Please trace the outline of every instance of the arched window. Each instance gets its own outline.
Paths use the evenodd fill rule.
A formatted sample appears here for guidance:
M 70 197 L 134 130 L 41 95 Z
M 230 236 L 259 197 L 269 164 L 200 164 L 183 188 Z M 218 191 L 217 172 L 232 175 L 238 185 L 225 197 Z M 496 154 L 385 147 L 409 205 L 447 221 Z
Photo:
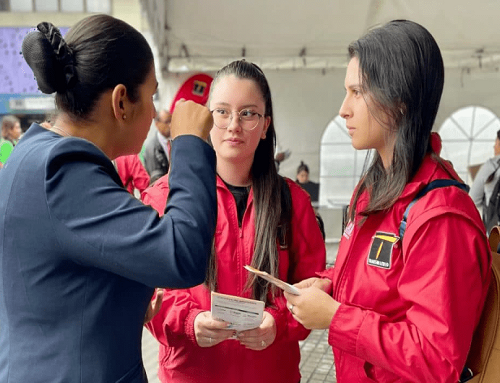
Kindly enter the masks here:
M 320 155 L 320 188 L 319 205 L 325 207 L 340 207 L 348 204 L 355 187 L 358 182 L 364 166 L 368 151 L 366 150 L 356 150 L 352 147 L 351 138 L 347 131 L 345 120 L 338 115 L 327 125 L 321 140 Z
M 468 168 L 474 171 L 489 158 L 493 156 L 493 147 L 495 140 L 497 131 L 500 130 L 500 120 L 494 113 L 489 110 L 482 107 L 470 106 L 458 110 L 446 119 L 439 130 L 439 133 L 443 142 L 441 156 L 446 159 L 451 161 L 456 171 L 463 180 L 470 185 L 472 182 L 472 178 Z

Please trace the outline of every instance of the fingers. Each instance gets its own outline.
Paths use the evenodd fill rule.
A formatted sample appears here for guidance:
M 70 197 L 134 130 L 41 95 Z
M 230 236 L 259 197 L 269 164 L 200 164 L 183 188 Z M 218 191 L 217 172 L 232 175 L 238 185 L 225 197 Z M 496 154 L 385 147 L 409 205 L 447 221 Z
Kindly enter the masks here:
M 208 108 L 192 101 L 186 101 L 182 99 L 177 102 L 172 116 L 171 127 L 171 135 L 172 139 L 180 135 L 194 135 L 206 140 L 213 125 L 213 118 Z
M 220 343 L 232 337 L 236 337 L 236 332 L 231 330 L 220 330 L 217 332 L 208 332 L 202 335 L 203 336 L 196 337 L 198 345 L 205 348 L 215 346 Z
M 324 278 L 325 279 L 321 279 L 319 278 L 317 279 L 316 279 L 312 285 L 312 286 L 320 289 L 326 292 L 332 291 L 331 290 L 332 286 L 332 280 Z
M 246 331 L 242 332 L 236 334 L 236 337 L 240 343 L 247 348 L 258 351 L 263 350 L 270 346 L 274 342 L 275 336 L 271 333 L 264 333 L 262 332 L 258 333 Z
M 241 344 L 250 349 L 259 351 L 265 349 L 271 345 L 274 341 L 276 337 L 276 325 L 274 317 L 266 311 L 264 311 L 262 324 L 258 328 L 241 332 L 237 334 L 237 338 Z
M 145 315 L 144 322 L 144 324 L 148 323 L 159 311 L 160 310 L 162 305 L 164 289 L 157 289 L 156 291 L 156 295 L 152 300 L 149 305 Z
M 301 281 L 298 283 L 294 284 L 295 287 L 300 288 L 307 288 L 311 286 L 319 280 L 319 278 L 313 277 Z
M 205 311 L 198 314 L 195 319 L 194 323 L 195 337 L 197 342 L 200 347 L 211 347 L 235 335 L 235 331 L 231 329 L 227 329 L 228 323 L 214 319 L 209 311 Z

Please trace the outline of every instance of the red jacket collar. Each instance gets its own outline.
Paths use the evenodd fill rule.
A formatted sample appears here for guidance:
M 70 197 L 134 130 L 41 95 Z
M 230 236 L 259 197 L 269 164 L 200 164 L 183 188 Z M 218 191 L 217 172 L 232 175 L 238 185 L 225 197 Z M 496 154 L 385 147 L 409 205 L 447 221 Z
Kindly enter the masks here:
M 452 164 L 448 161 L 441 158 L 441 161 L 438 162 L 437 157 L 439 157 L 442 147 L 441 139 L 438 133 L 432 131 L 430 138 L 432 153 L 426 154 L 421 164 L 419 169 L 413 178 L 408 182 L 399 198 L 401 199 L 408 198 L 410 202 L 417 193 L 434 179 L 443 178 L 452 178 L 463 182 L 453 168 Z M 359 202 L 364 206 L 369 202 L 367 200 L 369 197 L 366 190 L 360 197 Z
M 449 179 L 451 178 L 463 182 L 455 171 L 451 162 L 442 158 L 439 156 L 442 148 L 442 142 L 438 133 L 433 132 L 430 137 L 432 152 L 424 157 L 419 169 L 413 178 L 406 186 L 401 195 L 401 197 L 412 196 L 412 197 L 433 180 L 442 178 Z

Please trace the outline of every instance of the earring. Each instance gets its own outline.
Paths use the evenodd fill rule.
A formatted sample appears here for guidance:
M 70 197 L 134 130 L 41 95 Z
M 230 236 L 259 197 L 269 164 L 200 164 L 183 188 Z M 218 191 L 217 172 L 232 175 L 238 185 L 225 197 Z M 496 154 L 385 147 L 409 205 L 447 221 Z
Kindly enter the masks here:
M 123 120 L 125 120 L 126 119 L 126 115 L 125 114 L 122 116 Z

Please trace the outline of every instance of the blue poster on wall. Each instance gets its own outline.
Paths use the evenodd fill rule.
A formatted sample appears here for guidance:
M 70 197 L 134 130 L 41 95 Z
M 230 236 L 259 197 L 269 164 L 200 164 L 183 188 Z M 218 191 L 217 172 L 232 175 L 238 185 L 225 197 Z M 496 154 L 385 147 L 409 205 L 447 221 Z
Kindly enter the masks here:
M 41 101 L 45 98 L 52 100 L 53 96 L 45 95 L 40 92 L 34 77 L 33 73 L 22 56 L 21 48 L 24 37 L 35 28 L 21 27 L 2 27 L 0 30 L 0 114 L 13 113 L 19 113 L 23 108 L 21 106 L 26 105 L 27 107 L 36 106 L 36 109 L 24 109 L 25 113 L 45 110 L 46 106 L 54 104 L 48 101 Z M 66 27 L 59 29 L 63 35 L 70 29 Z M 32 102 L 26 102 L 21 100 L 27 100 L 33 98 Z

